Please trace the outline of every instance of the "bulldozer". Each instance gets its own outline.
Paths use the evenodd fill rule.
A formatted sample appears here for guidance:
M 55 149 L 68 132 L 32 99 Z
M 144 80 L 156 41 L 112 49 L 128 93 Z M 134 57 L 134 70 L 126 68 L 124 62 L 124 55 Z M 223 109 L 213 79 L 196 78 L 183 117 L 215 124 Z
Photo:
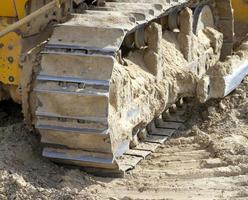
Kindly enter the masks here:
M 247 11 L 248 5 L 246 1 L 240 0 L 107 0 L 7 0 L 0 2 L 0 100 L 11 99 L 22 106 L 25 123 L 39 133 L 43 148 L 42 155 L 58 163 L 74 165 L 99 171 L 125 171 L 134 167 L 140 160 L 153 151 L 153 147 L 158 145 L 170 136 L 175 127 L 182 122 L 178 119 L 166 120 L 165 116 L 169 109 L 176 108 L 175 103 L 185 97 L 194 97 L 203 103 L 212 98 L 223 98 L 236 88 L 248 72 L 248 56 L 242 48 L 233 56 L 234 32 L 234 14 L 240 20 L 248 20 Z M 247 40 L 242 46 L 247 46 Z
M 234 10 L 235 32 L 235 41 L 238 41 L 239 39 L 243 40 L 242 39 L 246 34 L 247 36 L 248 24 L 248 12 L 247 14 L 248 5 L 247 1 L 235 1 L 233 0 L 232 3 L 233 8 Z
M 237 0 L 239 1 L 232 0 L 232 4 L 234 11 L 234 15 L 235 19 L 237 22 L 241 22 L 248 23 L 247 21 L 248 17 L 247 8 L 248 10 L 248 2 L 244 0 L 243 1 L 241 0 Z

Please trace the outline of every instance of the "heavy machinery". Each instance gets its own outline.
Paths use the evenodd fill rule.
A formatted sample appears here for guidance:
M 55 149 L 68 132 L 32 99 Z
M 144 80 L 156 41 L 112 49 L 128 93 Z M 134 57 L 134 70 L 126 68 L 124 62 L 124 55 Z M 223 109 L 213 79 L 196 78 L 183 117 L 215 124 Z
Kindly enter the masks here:
M 244 0 L 237 0 L 239 1 L 232 0 L 232 3 L 234 11 L 235 27 L 235 40 L 239 41 L 241 39 L 247 34 L 248 30 L 248 11 L 247 13 L 248 6 L 248 2 Z
M 235 70 L 223 71 L 216 63 L 232 53 L 234 30 L 232 5 L 230 0 L 208 0 L 204 1 L 178 0 L 108 0 L 104 1 L 72 0 L 6 0 L 0 2 L 0 63 L 1 99 L 11 98 L 16 102 L 22 104 L 23 112 L 26 123 L 33 127 L 40 133 L 44 156 L 58 162 L 90 168 L 98 168 L 113 171 L 125 170 L 129 169 L 142 158 L 152 151 L 151 146 L 159 144 L 168 135 L 178 121 L 172 120 L 162 129 L 156 128 L 164 122 L 161 115 L 179 99 L 183 97 L 197 97 L 203 102 L 211 98 L 223 97 L 231 92 L 237 86 L 247 73 L 247 60 L 246 56 L 236 58 L 235 65 Z M 137 147 L 137 141 L 142 138 L 146 141 Z M 148 130 L 149 135 L 144 139 Z
M 236 21 L 246 22 L 247 24 L 248 16 L 248 11 L 247 13 L 248 5 L 248 1 L 244 0 L 232 0 L 232 4 L 234 11 L 234 16 Z

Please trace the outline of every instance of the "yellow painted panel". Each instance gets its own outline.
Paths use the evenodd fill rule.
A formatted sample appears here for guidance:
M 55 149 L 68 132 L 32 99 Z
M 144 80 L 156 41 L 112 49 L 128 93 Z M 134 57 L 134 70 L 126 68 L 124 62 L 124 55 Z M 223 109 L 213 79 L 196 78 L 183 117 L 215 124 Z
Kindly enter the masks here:
M 19 19 L 20 19 L 26 16 L 26 13 L 25 6 L 28 0 L 14 0 L 16 9 Z
M 15 6 L 13 0 L 0 0 L 0 16 L 12 17 L 16 17 L 17 15 L 15 8 Z
M 0 16 L 9 17 L 19 17 L 19 19 L 25 17 L 26 15 L 25 6 L 28 0 L 0 0 Z
M 246 22 L 248 23 L 248 0 L 232 0 L 232 4 L 234 9 L 234 13 L 235 19 L 239 21 Z
M 22 70 L 19 66 L 19 57 L 21 53 L 21 37 L 17 34 L 15 32 L 11 32 L 1 38 L 0 39 L 0 81 L 5 84 L 17 85 L 20 83 L 21 73 Z

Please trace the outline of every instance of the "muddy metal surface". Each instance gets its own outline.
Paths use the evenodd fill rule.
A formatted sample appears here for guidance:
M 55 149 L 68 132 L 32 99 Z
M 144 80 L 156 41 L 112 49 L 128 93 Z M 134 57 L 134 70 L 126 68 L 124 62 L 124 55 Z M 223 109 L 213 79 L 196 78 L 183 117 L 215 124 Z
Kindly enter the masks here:
M 28 130 L 22 121 L 19 107 L 7 102 L 1 103 L 0 146 L 0 199 L 248 199 L 248 100 L 246 96 L 248 92 L 248 79 L 246 79 L 238 89 L 225 99 L 210 102 L 205 106 L 193 103 L 188 112 L 190 119 L 178 137 L 171 140 L 145 160 L 134 170 L 128 173 L 124 179 L 94 177 L 83 172 L 78 169 L 70 169 L 59 166 L 41 157 L 41 149 L 38 136 Z
M 194 199 L 201 200 L 205 199 L 240 200 L 248 199 L 248 86 L 248 79 L 245 79 L 239 88 L 226 98 L 222 100 L 211 101 L 203 105 L 192 100 L 186 112 L 188 120 L 180 132 L 130 172 L 123 178 L 102 178 L 87 174 L 77 168 L 70 168 L 55 164 L 41 156 L 42 148 L 39 136 L 26 127 L 21 114 L 21 108 L 10 102 L 0 102 L 0 200 L 45 199 L 43 200 L 98 199 L 107 199 L 111 200 L 120 199 L 124 200 L 135 199 L 164 199 L 177 200 Z M 170 44 L 166 44 L 164 49 L 168 54 L 166 63 L 173 68 L 172 63 L 180 65 L 180 54 L 171 51 Z M 247 32 L 245 28 L 241 33 L 236 35 L 237 46 Z M 137 54 L 133 60 L 131 56 L 127 59 L 138 61 Z

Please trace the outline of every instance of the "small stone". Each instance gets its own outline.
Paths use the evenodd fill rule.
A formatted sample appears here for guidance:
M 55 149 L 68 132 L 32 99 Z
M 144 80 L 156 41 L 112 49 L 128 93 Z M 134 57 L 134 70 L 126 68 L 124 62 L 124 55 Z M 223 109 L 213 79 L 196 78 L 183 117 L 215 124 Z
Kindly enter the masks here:
M 26 181 L 22 178 L 24 177 L 16 177 L 18 178 L 14 178 L 14 180 L 17 185 L 18 186 L 22 188 L 26 187 L 27 185 Z
M 208 106 L 208 112 L 211 116 L 212 115 L 216 113 L 216 110 L 214 106 L 210 106 L 209 108 Z
M 242 99 L 246 99 L 247 96 L 246 93 L 242 93 L 241 96 Z
M 172 113 L 176 113 L 177 109 L 177 108 L 176 104 L 174 104 L 169 108 L 169 112 Z
M 212 140 L 210 136 L 211 135 L 209 135 L 202 131 L 198 128 L 197 128 L 193 131 L 197 132 L 195 133 L 196 135 L 194 137 L 194 141 L 198 143 L 199 145 L 203 147 L 207 147 L 211 144 Z
M 224 109 L 225 111 L 227 107 L 226 106 L 223 102 L 220 102 L 219 105 L 220 109 L 224 111 Z

